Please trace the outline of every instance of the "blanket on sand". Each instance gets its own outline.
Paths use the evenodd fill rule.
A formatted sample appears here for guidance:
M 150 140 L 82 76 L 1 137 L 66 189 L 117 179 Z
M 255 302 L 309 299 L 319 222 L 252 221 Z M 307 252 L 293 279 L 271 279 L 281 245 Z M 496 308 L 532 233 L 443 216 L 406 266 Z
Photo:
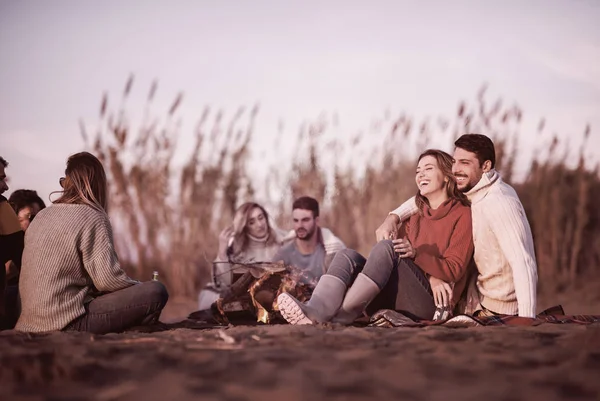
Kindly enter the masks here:
M 557 305 L 542 312 L 534 318 L 527 318 L 509 315 L 500 315 L 480 317 L 476 317 L 469 315 L 458 315 L 450 319 L 443 321 L 417 321 L 397 311 L 386 309 L 376 312 L 370 319 L 369 326 L 384 327 L 422 327 L 433 326 L 456 327 L 500 326 L 504 325 L 515 326 L 535 326 L 546 323 L 563 324 L 583 324 L 600 323 L 600 315 L 566 315 L 561 305 Z

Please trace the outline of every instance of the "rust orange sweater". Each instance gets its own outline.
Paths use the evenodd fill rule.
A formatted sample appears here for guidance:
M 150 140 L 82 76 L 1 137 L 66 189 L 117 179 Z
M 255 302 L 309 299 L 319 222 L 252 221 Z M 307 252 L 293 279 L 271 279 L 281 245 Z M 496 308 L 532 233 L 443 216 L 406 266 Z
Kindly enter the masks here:
M 466 273 L 472 258 L 474 249 L 472 231 L 471 209 L 454 199 L 450 199 L 434 210 L 425 205 L 422 215 L 416 214 L 411 217 L 405 228 L 407 238 L 416 250 L 415 264 L 421 268 L 425 273 L 450 283 L 455 283 L 452 304 L 456 303 L 465 287 L 467 278 Z

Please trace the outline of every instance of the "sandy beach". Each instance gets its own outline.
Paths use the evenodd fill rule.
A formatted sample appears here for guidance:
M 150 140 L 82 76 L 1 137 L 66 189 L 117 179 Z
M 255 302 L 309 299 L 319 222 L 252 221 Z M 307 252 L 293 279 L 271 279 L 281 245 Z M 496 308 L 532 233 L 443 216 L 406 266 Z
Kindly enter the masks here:
M 561 400 L 568 399 L 595 400 L 600 397 L 600 325 L 545 325 L 527 328 L 495 327 L 455 329 L 441 327 L 388 329 L 363 327 L 274 325 L 270 326 L 243 326 L 207 329 L 177 328 L 153 333 L 131 332 L 121 334 L 93 335 L 82 333 L 58 333 L 34 335 L 8 331 L 0 333 L 0 387 L 6 400 L 220 400 L 358 400 L 362 399 L 451 400 L 521 400 L 530 399 Z

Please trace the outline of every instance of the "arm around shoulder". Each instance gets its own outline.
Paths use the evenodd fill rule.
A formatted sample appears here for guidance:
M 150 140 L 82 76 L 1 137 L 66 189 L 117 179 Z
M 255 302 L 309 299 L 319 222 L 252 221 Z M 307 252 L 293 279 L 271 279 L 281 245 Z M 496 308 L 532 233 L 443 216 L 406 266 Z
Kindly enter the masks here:
M 413 196 L 391 212 L 388 214 L 397 216 L 400 223 L 406 220 L 418 212 L 418 208 L 416 204 L 416 200 L 414 196 Z
M 418 212 L 418 208 L 416 207 L 415 198 L 413 197 L 388 214 L 382 224 L 377 229 L 375 233 L 377 242 L 384 240 L 389 239 L 397 232 L 400 223 L 408 219 L 413 215 Z

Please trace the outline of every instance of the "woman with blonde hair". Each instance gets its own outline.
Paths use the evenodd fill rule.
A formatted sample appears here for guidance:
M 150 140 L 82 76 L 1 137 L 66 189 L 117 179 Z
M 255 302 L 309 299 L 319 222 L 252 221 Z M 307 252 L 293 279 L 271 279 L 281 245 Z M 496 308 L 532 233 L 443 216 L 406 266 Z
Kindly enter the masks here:
M 236 210 L 232 224 L 224 229 L 219 236 L 219 245 L 217 257 L 213 262 L 212 281 L 199 293 L 198 300 L 199 311 L 209 309 L 213 302 L 218 299 L 223 291 L 227 291 L 236 280 L 249 270 L 243 264 L 266 262 L 271 262 L 273 257 L 281 247 L 285 236 L 284 232 L 272 226 L 267 211 L 260 204 L 253 202 L 248 202 L 243 204 Z
M 214 282 L 221 287 L 231 285 L 237 276 L 246 272 L 240 267 L 236 268 L 235 264 L 262 262 L 270 262 L 281 246 L 285 233 L 273 227 L 270 223 L 267 211 L 259 203 L 249 202 L 243 204 L 236 210 L 232 225 L 225 228 L 219 235 L 219 248 L 217 257 L 214 263 Z
M 467 273 L 474 250 L 470 204 L 465 195 L 459 191 L 452 170 L 453 158 L 444 151 L 429 149 L 419 156 L 415 179 L 418 188 L 416 200 L 420 212 L 413 215 L 404 228 L 404 233 L 396 238 L 381 241 L 375 245 L 367 260 L 355 251 L 346 249 L 337 253 L 326 274 L 322 276 L 309 301 L 303 304 L 286 292 L 278 296 L 278 305 L 282 316 L 291 324 L 307 324 L 330 321 L 349 325 L 369 306 L 373 312 L 379 309 L 396 309 L 419 319 L 432 319 L 437 307 L 442 309 L 455 307 L 466 286 Z
M 156 323 L 168 299 L 166 288 L 158 281 L 140 282 L 132 279 L 122 270 L 115 250 L 111 223 L 107 214 L 107 181 L 104 169 L 100 161 L 87 151 L 69 156 L 64 177 L 60 179 L 62 194 L 52 205 L 39 212 L 27 230 L 19 288 L 22 306 L 22 312 L 15 328 L 20 331 L 41 332 L 60 330 L 84 331 L 101 334 L 112 332 L 120 332 L 131 327 Z

